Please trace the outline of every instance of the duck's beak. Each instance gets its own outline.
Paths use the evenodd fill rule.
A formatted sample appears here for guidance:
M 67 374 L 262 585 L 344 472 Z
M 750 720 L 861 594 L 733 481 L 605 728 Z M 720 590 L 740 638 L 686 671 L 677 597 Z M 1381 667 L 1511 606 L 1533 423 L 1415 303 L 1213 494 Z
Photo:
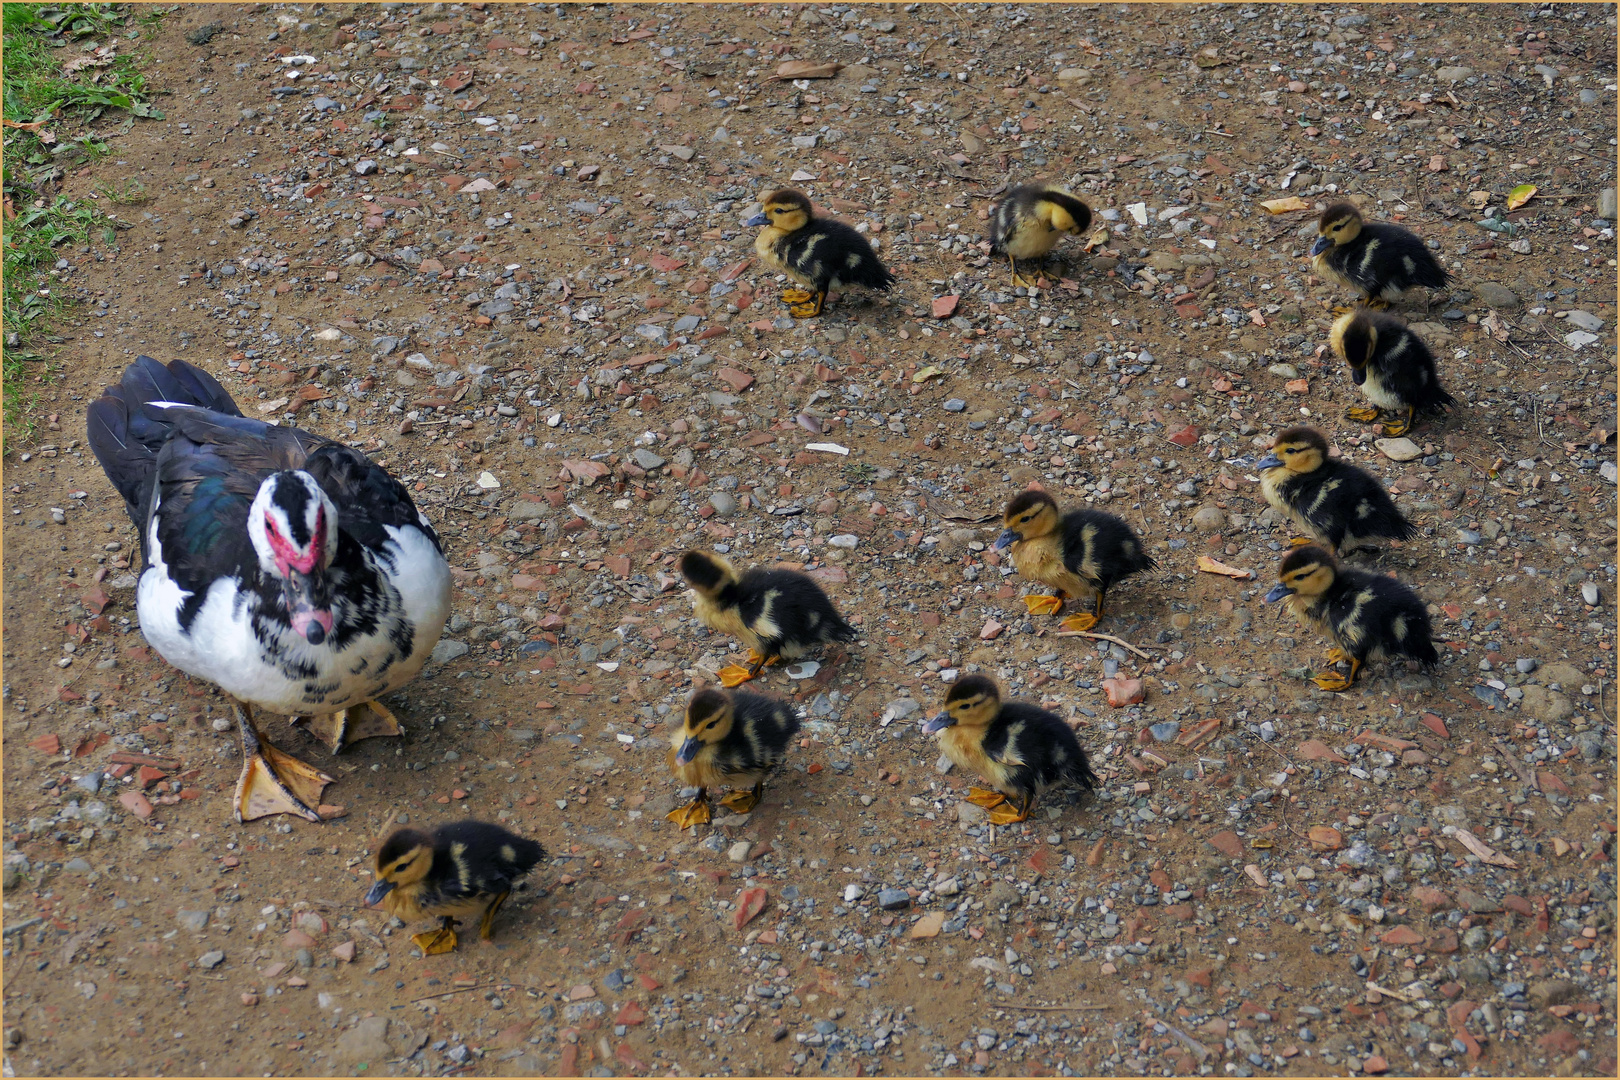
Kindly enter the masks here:
M 292 629 L 313 645 L 321 645 L 332 632 L 334 620 L 330 608 L 323 605 L 318 597 L 319 581 L 314 575 L 308 575 L 289 569 L 282 581 L 283 593 Z
M 954 718 L 947 712 L 942 711 L 925 723 L 923 730 L 924 734 L 935 733 L 955 724 Z
M 1280 582 L 1268 592 L 1264 599 L 1266 603 L 1274 603 L 1290 595 L 1294 595 L 1295 590 Z
M 994 550 L 1001 551 L 1021 539 L 1020 535 L 1016 531 L 1011 529 L 1007 529 L 998 537 L 993 546 Z
M 676 753 L 676 762 L 681 765 L 689 764 L 695 757 L 703 745 L 701 741 L 695 737 L 688 737 Z
M 364 902 L 367 907 L 373 906 L 381 902 L 385 896 L 395 889 L 395 884 L 391 881 L 379 878 L 366 893 Z
M 742 223 L 746 227 L 756 227 L 768 224 L 769 220 L 765 214 L 761 212 L 749 218 Z
M 1365 367 L 1352 367 L 1351 371 L 1353 383 L 1359 386 L 1365 382 L 1366 376 L 1366 372 Z
M 1323 253 L 1335 245 L 1332 239 L 1325 235 L 1318 238 L 1311 249 L 1310 254 L 1313 256 Z
M 1273 453 L 1268 453 L 1266 456 L 1255 463 L 1254 467 L 1257 471 L 1261 471 L 1269 469 L 1284 466 L 1282 460 Z

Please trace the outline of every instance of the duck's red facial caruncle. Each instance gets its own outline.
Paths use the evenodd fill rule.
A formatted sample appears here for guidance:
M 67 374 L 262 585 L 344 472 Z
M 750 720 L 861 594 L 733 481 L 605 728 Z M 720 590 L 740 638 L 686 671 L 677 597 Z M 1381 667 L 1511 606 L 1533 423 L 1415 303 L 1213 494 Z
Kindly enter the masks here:
M 331 587 L 326 571 L 336 550 L 335 508 L 313 477 L 303 471 L 287 471 L 272 475 L 262 484 L 248 522 L 262 571 L 278 580 L 286 613 L 292 630 L 313 645 L 321 645 L 332 632 Z

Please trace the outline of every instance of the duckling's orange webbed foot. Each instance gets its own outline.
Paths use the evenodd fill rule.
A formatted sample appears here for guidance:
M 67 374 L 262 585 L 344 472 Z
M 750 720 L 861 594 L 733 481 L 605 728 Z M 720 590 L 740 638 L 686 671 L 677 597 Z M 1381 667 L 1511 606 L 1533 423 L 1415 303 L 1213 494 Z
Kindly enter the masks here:
M 1098 624 L 1099 620 L 1097 614 L 1086 612 L 1071 616 L 1063 620 L 1061 625 L 1065 630 L 1081 632 L 1088 631 Z
M 742 685 L 756 677 L 757 671 L 749 668 L 733 664 L 721 669 L 717 674 L 722 686 L 729 689 Z
M 815 294 L 810 290 L 799 288 L 782 290 L 778 296 L 784 304 L 801 304 L 811 301 Z
M 971 787 L 964 801 L 986 808 L 992 808 L 1000 805 L 1006 801 L 1006 796 L 995 790 L 976 787 Z
M 758 804 L 762 796 L 763 782 L 756 784 L 751 790 L 732 791 L 720 800 L 720 804 L 738 814 L 746 814 L 752 811 Z
M 989 816 L 989 821 L 995 825 L 1004 825 L 1027 821 L 1035 800 L 1029 796 L 1016 805 L 1010 800 L 991 810 Z
M 1387 310 L 1392 306 L 1390 302 L 1382 297 L 1373 297 L 1364 301 L 1364 306 L 1371 310 Z
M 1349 420 L 1366 423 L 1378 421 L 1382 414 L 1382 410 L 1376 407 L 1364 406 L 1352 406 L 1345 411 L 1344 417 Z
M 814 293 L 808 301 L 792 303 L 789 307 L 789 315 L 796 319 L 801 319 L 817 317 L 822 313 L 826 295 L 825 293 Z
M 504 892 L 496 896 L 484 913 L 480 925 L 480 939 L 486 941 L 491 940 L 493 935 L 493 923 L 495 914 L 509 897 L 510 892 Z
M 402 736 L 403 728 L 393 713 L 377 701 L 368 701 L 331 713 L 294 716 L 290 722 L 295 726 L 301 726 L 325 743 L 332 754 L 336 755 L 354 743 L 367 738 L 386 736 Z
M 1405 416 L 1390 421 L 1382 425 L 1382 433 L 1387 437 L 1397 437 L 1405 435 L 1411 430 L 1415 418 L 1413 409 L 1408 408 Z
M 1313 678 L 1312 681 L 1322 690 L 1333 692 L 1341 692 L 1350 689 L 1352 685 L 1352 680 L 1337 673 L 1324 673 Z
M 242 739 L 244 761 L 233 798 L 233 807 L 237 821 L 244 822 L 276 814 L 293 814 L 315 822 L 322 821 L 317 811 L 325 787 L 335 781 L 333 777 L 282 751 L 261 737 L 251 716 L 251 707 L 233 702 Z
M 1314 538 L 1306 536 L 1292 536 L 1289 541 L 1290 547 L 1299 547 L 1315 543 Z
M 700 824 L 706 824 L 712 820 L 707 792 L 703 791 L 690 803 L 669 812 L 665 818 L 676 823 L 680 829 L 684 830 Z
M 456 949 L 458 942 L 457 935 L 452 927 L 454 920 L 445 918 L 441 927 L 436 930 L 412 935 L 412 941 L 422 950 L 424 957 L 451 952 Z
M 1351 313 L 1359 309 L 1363 305 L 1359 304 L 1339 304 L 1333 306 L 1329 313 L 1336 317 Z
M 1326 655 L 1329 662 L 1335 664 L 1350 662 L 1351 658 L 1341 649 L 1335 647 L 1328 650 Z
M 1034 615 L 1055 615 L 1061 612 L 1066 598 L 1061 595 L 1052 596 L 1042 595 L 1030 595 L 1023 598 L 1029 614 Z

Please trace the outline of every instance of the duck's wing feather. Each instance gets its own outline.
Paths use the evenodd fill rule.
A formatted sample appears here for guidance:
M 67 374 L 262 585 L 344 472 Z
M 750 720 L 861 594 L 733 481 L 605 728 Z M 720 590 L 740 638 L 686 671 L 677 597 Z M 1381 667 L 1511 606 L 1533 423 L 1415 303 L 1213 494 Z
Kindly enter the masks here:
M 368 548 L 379 548 L 389 539 L 386 529 L 413 527 L 423 532 L 442 553 L 442 548 L 434 530 L 412 501 L 404 486 L 381 467 L 359 452 L 340 444 L 328 442 L 311 452 L 302 467 L 313 476 L 338 507 L 340 527 Z

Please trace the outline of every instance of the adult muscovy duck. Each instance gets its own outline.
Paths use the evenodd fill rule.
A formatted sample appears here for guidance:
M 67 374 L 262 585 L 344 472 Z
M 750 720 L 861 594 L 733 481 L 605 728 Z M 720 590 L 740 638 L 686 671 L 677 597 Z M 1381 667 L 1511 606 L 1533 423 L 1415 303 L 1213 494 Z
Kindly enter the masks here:
M 359 452 L 310 432 L 246 418 L 217 380 L 182 360 L 165 365 L 143 355 L 88 410 L 88 441 L 140 531 L 143 566 L 137 589 L 137 611 L 144 636 L 169 663 L 194 676 L 211 680 L 235 699 L 245 762 L 233 800 L 237 821 L 286 812 L 313 819 L 330 776 L 271 745 L 259 732 L 252 707 L 289 715 L 325 739 L 334 754 L 361 738 L 402 733 L 396 718 L 375 699 L 415 678 L 438 641 L 450 608 L 451 573 L 435 532 L 400 483 Z

